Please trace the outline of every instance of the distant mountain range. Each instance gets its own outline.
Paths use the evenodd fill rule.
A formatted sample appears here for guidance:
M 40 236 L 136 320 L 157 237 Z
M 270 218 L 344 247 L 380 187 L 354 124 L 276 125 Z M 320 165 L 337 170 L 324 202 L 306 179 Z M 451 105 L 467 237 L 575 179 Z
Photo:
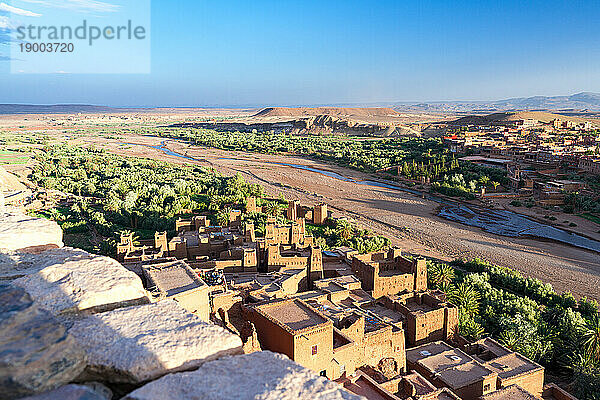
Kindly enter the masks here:
M 600 111 L 600 93 L 583 92 L 568 96 L 541 96 L 514 98 L 495 101 L 453 101 L 377 103 L 365 105 L 363 107 L 391 107 L 398 112 L 448 112 L 467 113 L 471 112 L 486 113 L 509 111 Z M 74 104 L 45 105 L 9 104 L 0 104 L 0 114 L 58 114 L 89 113 L 116 113 L 142 111 L 152 111 L 152 108 L 116 108 L 105 106 Z M 338 106 L 345 106 L 360 107 L 356 105 L 341 104 Z
M 443 111 L 452 112 L 470 112 L 477 111 L 484 112 L 507 111 L 579 111 L 600 111 L 600 93 L 583 92 L 568 96 L 541 96 L 514 98 L 496 101 L 474 101 L 472 102 L 466 101 L 432 102 L 416 103 L 397 103 L 393 105 L 394 109 L 401 112 L 439 112 Z
M 122 110 L 105 106 L 86 105 L 78 104 L 45 105 L 14 104 L 0 104 L 0 115 L 15 114 L 63 114 L 86 113 L 109 113 L 122 112 Z

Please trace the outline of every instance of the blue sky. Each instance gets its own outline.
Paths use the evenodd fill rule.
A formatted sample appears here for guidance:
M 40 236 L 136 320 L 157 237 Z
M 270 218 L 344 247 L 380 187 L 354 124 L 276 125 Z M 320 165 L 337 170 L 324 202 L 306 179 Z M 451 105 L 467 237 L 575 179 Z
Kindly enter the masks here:
M 2 49 L 5 45 L 0 44 L 0 103 L 83 103 L 122 106 L 284 105 L 452 100 L 486 100 L 525 96 L 570 94 L 582 91 L 600 91 L 600 5 L 597 0 L 581 1 L 511 1 L 464 0 L 374 1 L 260 1 L 153 0 L 151 6 L 151 72 L 147 74 L 11 74 L 10 63 Z M 69 12 L 73 18 L 104 17 L 110 19 L 122 0 L 0 0 L 0 26 L 11 14 L 2 3 L 33 13 Z M 135 60 L 136 55 L 121 53 L 113 59 Z M 27 21 L 38 17 L 18 16 Z

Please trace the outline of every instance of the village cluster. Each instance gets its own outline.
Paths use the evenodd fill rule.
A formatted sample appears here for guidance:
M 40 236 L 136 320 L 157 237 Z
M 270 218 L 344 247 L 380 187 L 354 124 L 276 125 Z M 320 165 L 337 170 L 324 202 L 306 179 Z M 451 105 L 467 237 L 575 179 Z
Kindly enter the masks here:
M 214 226 L 207 216 L 199 215 L 176 221 L 176 236 L 168 240 L 166 232 L 156 232 L 154 240 L 136 243 L 131 233 L 123 235 L 117 247 L 117 257 L 125 266 L 139 275 L 155 301 L 174 299 L 186 309 L 207 321 L 211 321 L 239 335 L 247 353 L 265 350 L 281 353 L 302 365 L 370 400 L 387 399 L 456 399 L 471 400 L 522 399 L 573 400 L 571 396 L 552 384 L 544 386 L 544 367 L 488 338 L 470 344 L 458 331 L 458 308 L 447 301 L 444 292 L 428 289 L 426 260 L 403 255 L 397 247 L 365 255 L 345 246 L 324 252 L 306 231 L 306 222 L 319 226 L 332 218 L 325 203 L 308 208 L 295 201 L 289 202 L 286 216 L 289 223 L 281 224 L 271 217 L 267 222 L 264 237 L 257 237 L 253 223 L 243 223 L 242 214 L 262 211 L 255 198 L 249 197 L 243 210 L 230 210 L 228 226 Z
M 555 119 L 546 123 L 533 119 L 521 119 L 523 120 L 505 121 L 483 125 L 470 125 L 444 138 L 445 144 L 452 153 L 470 154 L 461 159 L 483 166 L 497 168 L 507 171 L 511 192 L 504 195 L 512 197 L 533 197 L 539 206 L 555 206 L 564 204 L 565 195 L 569 193 L 589 191 L 585 182 L 567 178 L 573 174 L 600 175 L 600 136 L 590 122 L 577 123 L 570 120 Z M 487 194 L 487 196 L 497 196 L 497 194 Z

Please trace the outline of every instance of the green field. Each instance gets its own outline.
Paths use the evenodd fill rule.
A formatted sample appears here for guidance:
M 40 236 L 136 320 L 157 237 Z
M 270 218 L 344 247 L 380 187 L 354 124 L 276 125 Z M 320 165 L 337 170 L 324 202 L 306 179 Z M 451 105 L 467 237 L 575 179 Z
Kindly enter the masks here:
M 0 165 L 7 164 L 23 164 L 28 163 L 29 157 L 19 152 L 0 150 Z
M 582 217 L 595 223 L 600 224 L 600 216 L 590 213 L 583 213 L 585 214 L 580 214 L 581 216 Z

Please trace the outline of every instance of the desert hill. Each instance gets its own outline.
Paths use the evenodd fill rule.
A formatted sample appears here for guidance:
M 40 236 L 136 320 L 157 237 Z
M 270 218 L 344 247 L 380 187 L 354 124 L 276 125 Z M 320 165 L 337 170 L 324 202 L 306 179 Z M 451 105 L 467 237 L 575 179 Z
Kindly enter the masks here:
M 324 115 L 338 117 L 396 117 L 402 115 L 391 108 L 349 108 L 327 107 L 316 107 L 312 108 L 302 107 L 297 108 L 277 107 L 266 107 L 253 116 L 256 117 L 294 117 L 292 118 Z

